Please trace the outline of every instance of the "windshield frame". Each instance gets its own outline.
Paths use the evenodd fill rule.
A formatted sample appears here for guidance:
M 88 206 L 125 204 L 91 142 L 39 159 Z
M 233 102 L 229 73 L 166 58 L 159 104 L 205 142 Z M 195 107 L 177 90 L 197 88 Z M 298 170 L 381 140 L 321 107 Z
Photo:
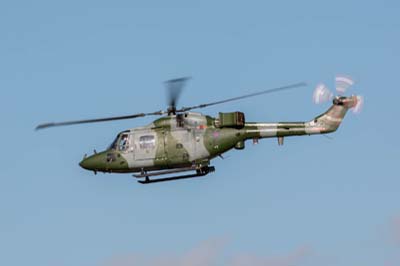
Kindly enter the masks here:
M 120 134 L 118 134 L 113 141 L 108 147 L 107 149 L 110 150 L 115 150 L 117 146 L 118 141 L 120 136 Z
M 124 131 L 119 133 L 115 138 L 112 143 L 108 146 L 108 150 L 112 150 L 127 151 L 131 145 L 130 141 L 131 135 L 129 129 L 128 131 Z M 119 147 L 120 143 L 121 139 L 122 141 L 122 136 L 123 136 L 126 135 L 127 137 L 127 144 L 126 148 L 121 150 Z

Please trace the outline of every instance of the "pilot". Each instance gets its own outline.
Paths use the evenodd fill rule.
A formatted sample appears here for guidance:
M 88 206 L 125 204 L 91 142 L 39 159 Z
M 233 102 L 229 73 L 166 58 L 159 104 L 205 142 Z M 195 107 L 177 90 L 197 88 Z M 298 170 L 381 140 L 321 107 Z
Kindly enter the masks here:
M 124 135 L 121 137 L 120 146 L 120 150 L 126 150 L 128 147 L 128 135 Z

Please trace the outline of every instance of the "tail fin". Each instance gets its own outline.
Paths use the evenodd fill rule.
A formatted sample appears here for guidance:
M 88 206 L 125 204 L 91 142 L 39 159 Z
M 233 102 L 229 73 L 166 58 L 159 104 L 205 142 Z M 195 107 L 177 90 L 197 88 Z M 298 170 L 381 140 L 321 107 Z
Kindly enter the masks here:
M 336 96 L 333 101 L 333 105 L 324 113 L 310 121 L 306 123 L 306 132 L 309 134 L 319 134 L 330 133 L 336 131 L 340 125 L 346 114 L 348 110 L 356 106 L 357 104 L 357 96 L 346 97 L 342 96 Z

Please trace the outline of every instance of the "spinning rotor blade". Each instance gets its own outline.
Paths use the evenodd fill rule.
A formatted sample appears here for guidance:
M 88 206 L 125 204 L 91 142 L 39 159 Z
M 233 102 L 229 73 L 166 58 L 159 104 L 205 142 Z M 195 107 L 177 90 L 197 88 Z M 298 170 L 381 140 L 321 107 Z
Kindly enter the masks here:
M 325 84 L 319 83 L 321 84 L 318 84 L 314 91 L 313 96 L 313 102 L 316 104 L 318 104 L 329 101 L 330 100 L 333 98 L 333 93 L 327 88 Z
M 332 100 L 334 98 L 334 94 L 322 83 L 319 83 L 315 89 L 313 95 L 313 99 L 314 103 L 319 104 L 328 101 Z M 335 77 L 335 81 L 336 89 L 339 94 L 339 99 L 345 93 L 347 89 L 355 83 L 351 77 L 342 75 Z M 364 103 L 364 97 L 362 96 L 355 95 L 346 98 L 353 100 L 355 104 L 351 106 L 352 113 L 359 114 L 362 110 Z
M 153 115 L 175 114 L 177 112 L 183 112 L 188 111 L 193 109 L 202 108 L 214 105 L 256 96 L 263 94 L 273 93 L 284 90 L 293 89 L 299 87 L 306 86 L 306 83 L 303 82 L 281 87 L 270 89 L 255 93 L 245 95 L 228 99 L 215 102 L 198 105 L 190 107 L 184 107 L 178 110 L 176 108 L 176 104 L 182 89 L 185 83 L 189 78 L 185 77 L 187 78 L 182 78 L 170 80 L 166 82 L 167 87 L 170 93 L 169 96 L 169 101 L 170 105 L 167 111 L 159 111 L 148 113 L 141 113 L 129 115 L 112 117 L 92 119 L 83 120 L 79 120 L 60 122 L 53 122 L 41 124 L 36 127 L 36 130 L 59 126 L 64 126 L 80 124 L 93 123 L 112 121 L 119 120 L 131 119 Z
M 80 120 L 61 122 L 53 122 L 49 123 L 41 124 L 36 127 L 36 130 L 43 129 L 51 127 L 62 126 L 72 125 L 89 123 L 93 123 L 110 121 L 119 120 L 130 119 L 147 116 L 152 115 L 162 115 L 165 113 L 162 111 L 156 111 L 158 112 L 146 113 L 140 113 L 131 115 L 102 118 L 94 119 Z
M 362 96 L 355 96 L 357 97 L 357 101 L 356 105 L 352 108 L 353 113 L 358 114 L 360 114 L 363 108 L 364 102 L 364 97 Z
M 165 82 L 169 95 L 168 96 L 168 100 L 169 110 L 174 113 L 176 109 L 176 105 L 183 88 L 185 84 L 190 78 L 188 77 L 184 77 L 182 78 L 172 79 Z
M 342 95 L 345 93 L 348 88 L 354 84 L 354 82 L 351 77 L 347 76 L 336 76 L 335 80 L 336 88 L 337 92 Z
M 266 90 L 241 96 L 231 98 L 214 102 L 202 104 L 194 106 L 188 107 L 183 107 L 180 109 L 176 110 L 176 112 L 184 112 L 189 111 L 195 109 L 204 108 L 210 106 L 216 105 L 238 100 L 252 97 L 264 94 L 272 93 L 280 91 L 292 89 L 305 86 L 308 85 L 304 82 L 300 82 L 302 83 L 297 83 L 289 85 Z

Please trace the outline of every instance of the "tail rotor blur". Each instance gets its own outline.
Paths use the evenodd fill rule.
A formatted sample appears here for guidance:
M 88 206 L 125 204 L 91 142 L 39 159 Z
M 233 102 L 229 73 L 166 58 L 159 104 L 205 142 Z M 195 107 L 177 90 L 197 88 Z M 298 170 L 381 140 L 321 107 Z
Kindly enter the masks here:
M 316 104 L 320 104 L 328 101 L 333 99 L 333 93 L 329 90 L 325 84 L 319 83 L 321 84 L 318 84 L 314 91 L 313 96 L 313 102 Z
M 336 90 L 339 96 L 335 96 L 333 92 L 323 83 L 318 84 L 315 89 L 313 95 L 313 102 L 316 104 L 320 104 L 329 101 L 331 101 L 336 98 L 344 95 L 349 88 L 355 84 L 354 80 L 351 77 L 343 75 L 339 75 L 335 77 L 335 84 Z M 364 104 L 364 97 L 356 95 L 356 103 L 352 109 L 353 113 L 358 114 L 361 112 Z
M 364 97 L 362 96 L 358 96 L 357 94 L 356 99 L 357 97 L 357 102 L 355 106 L 352 109 L 353 113 L 356 114 L 360 114 L 362 111 L 364 103 Z
M 336 91 L 340 94 L 338 95 L 343 95 L 347 90 L 349 88 L 353 85 L 354 85 L 354 82 L 351 77 L 342 75 L 338 76 L 336 76 L 335 79 Z

